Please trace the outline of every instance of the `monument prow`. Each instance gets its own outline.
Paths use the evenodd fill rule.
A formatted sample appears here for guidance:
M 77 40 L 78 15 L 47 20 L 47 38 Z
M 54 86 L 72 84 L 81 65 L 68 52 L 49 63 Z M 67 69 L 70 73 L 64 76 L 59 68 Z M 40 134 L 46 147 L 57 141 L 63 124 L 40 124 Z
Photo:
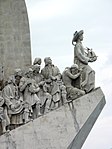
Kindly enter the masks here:
M 42 116 L 24 125 L 1 136 L 0 137 L 0 149 L 27 149 L 31 149 L 29 148 L 36 149 L 80 149 L 88 135 L 105 104 L 105 97 L 101 89 L 102 88 L 98 88 L 93 91 L 77 99 L 72 102 L 70 102 L 61 107 Z
M 59 68 L 53 64 L 52 60 L 49 56 L 44 58 L 44 68 L 41 68 L 42 59 L 37 55 L 32 66 L 31 61 L 31 55 L 30 36 L 28 16 L 26 7 L 25 0 L 0 0 L 0 57 L 0 113 L 0 149 L 80 149 L 86 139 L 96 120 L 103 108 L 105 104 L 105 98 L 101 88 L 95 88 L 95 72 L 89 65 L 90 62 L 94 62 L 98 59 L 95 53 L 91 48 L 86 48 L 86 53 L 82 43 L 84 31 L 75 31 L 73 36 L 72 43 L 74 47 L 74 63 L 69 67 L 65 67 L 62 75 Z

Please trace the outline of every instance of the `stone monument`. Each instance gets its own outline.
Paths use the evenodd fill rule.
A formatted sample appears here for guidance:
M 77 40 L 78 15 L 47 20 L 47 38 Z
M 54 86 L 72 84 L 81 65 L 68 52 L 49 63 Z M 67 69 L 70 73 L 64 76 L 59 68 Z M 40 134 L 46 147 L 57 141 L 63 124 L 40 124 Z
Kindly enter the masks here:
M 30 39 L 30 35 L 28 18 L 26 6 L 24 0 L 0 0 L 0 65 L 4 67 L 4 72 L 5 78 L 12 74 L 15 68 L 23 68 L 31 65 L 31 54 Z
M 3 21 L 0 25 L 0 48 L 1 56 L 0 63 L 1 61 L 0 74 L 1 75 L 0 82 L 0 149 L 61 149 L 81 149 L 82 146 L 94 124 L 96 120 L 103 108 L 105 104 L 105 97 L 100 87 L 95 88 L 95 72 L 88 64 L 88 62 L 93 62 L 97 60 L 97 57 L 93 50 L 88 48 L 86 50 L 83 46 L 82 43 L 84 31 L 75 32 L 73 38 L 72 43 L 74 46 L 74 63 L 70 67 L 66 67 L 62 74 L 61 73 L 58 67 L 54 65 L 50 57 L 45 57 L 44 61 L 45 65 L 43 69 L 41 69 L 41 65 L 42 59 L 37 56 L 34 61 L 33 65 L 31 65 L 30 35 L 29 29 L 28 18 L 25 4 L 25 0 L 6 0 L 0 2 L 0 16 Z

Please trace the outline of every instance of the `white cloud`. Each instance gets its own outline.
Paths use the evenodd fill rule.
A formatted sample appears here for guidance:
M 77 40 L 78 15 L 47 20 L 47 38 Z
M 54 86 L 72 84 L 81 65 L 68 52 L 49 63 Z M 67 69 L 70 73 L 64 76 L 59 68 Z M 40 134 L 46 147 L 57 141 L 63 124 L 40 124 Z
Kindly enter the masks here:
M 111 140 L 112 136 L 112 116 L 109 117 L 99 118 L 96 123 L 89 135 L 83 147 L 81 148 L 84 149 L 108 149 L 112 148 L 112 138 Z
M 71 0 L 71 2 L 68 0 L 48 0 L 44 1 L 36 1 L 32 7 L 29 7 L 29 13 L 30 11 L 29 16 L 31 17 L 31 21 L 39 19 L 37 20 L 43 20 L 45 21 L 46 19 L 50 19 L 54 17 L 58 17 L 68 14 L 68 11 L 69 13 L 71 6 L 72 8 L 72 4 L 73 0 Z

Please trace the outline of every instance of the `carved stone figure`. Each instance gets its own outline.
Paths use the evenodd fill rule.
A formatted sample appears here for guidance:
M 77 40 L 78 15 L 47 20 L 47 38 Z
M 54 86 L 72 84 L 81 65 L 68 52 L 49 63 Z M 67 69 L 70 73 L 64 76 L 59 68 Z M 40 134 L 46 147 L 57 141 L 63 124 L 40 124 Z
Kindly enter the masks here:
M 5 113 L 6 113 L 6 109 L 2 106 L 4 105 L 4 100 L 2 96 L 1 95 L 1 91 L 0 93 L 0 121 L 2 128 L 2 133 L 5 133 L 6 131 L 6 126 L 10 123 L 7 124 Z M 8 118 L 8 120 L 9 120 L 9 119 Z
M 84 33 L 82 29 L 81 31 L 77 32 L 77 30 L 74 34 L 74 38 L 73 36 L 72 44 L 74 45 L 74 63 L 78 65 L 81 70 L 82 68 L 81 81 L 81 88 L 87 93 L 94 89 L 95 85 L 95 72 L 88 64 L 88 62 L 92 62 L 96 61 L 97 57 L 94 52 L 90 49 L 89 48 L 85 49 L 84 48 L 82 44 L 83 37 L 83 33 Z M 76 42 L 75 46 L 74 43 L 74 42 Z
M 14 70 L 15 69 L 19 67 L 19 68 L 24 69 L 27 67 L 29 67 L 31 64 L 31 50 L 30 37 L 29 22 L 25 0 L 19 0 L 18 2 L 14 0 L 6 0 L 5 3 L 7 5 L 4 5 L 4 1 L 0 1 L 0 19 L 2 19 L 2 21 L 0 21 L 0 65 L 1 63 L 4 67 L 4 76 L 6 80 L 11 74 L 13 74 Z M 7 25 L 3 24 L 4 21 L 6 24 Z M 4 14 L 8 13 L 7 14 L 7 15 Z
M 3 97 L 5 101 L 5 103 L 7 107 L 8 113 L 10 120 L 10 124 L 14 126 L 15 127 L 21 125 L 19 124 L 23 124 L 23 113 L 22 115 L 23 109 L 23 100 L 22 95 L 21 97 L 18 90 L 18 86 L 15 83 L 15 81 L 14 76 L 10 76 L 8 79 L 7 84 L 4 88 L 3 91 Z
M 48 92 L 52 95 L 52 102 L 55 106 L 55 107 L 59 106 L 60 98 L 60 91 L 59 86 L 56 81 L 58 80 L 56 79 L 60 76 L 57 75 L 60 75 L 60 72 L 57 66 L 54 66 L 52 63 L 52 61 L 50 57 L 46 57 L 44 60 L 45 64 L 45 66 L 41 71 L 41 72 L 44 77 L 47 84 L 49 84 L 49 88 Z
M 15 69 L 14 74 L 15 82 L 18 87 L 19 85 L 21 77 L 22 79 L 23 74 L 22 70 L 19 68 L 17 69 Z
M 67 94 L 66 87 L 63 83 L 60 87 L 61 95 L 62 104 L 65 104 L 67 101 Z
M 0 91 L 3 89 L 4 85 L 4 71 L 3 66 L 0 66 Z
M 30 118 L 32 118 L 34 108 L 33 110 L 33 107 L 37 109 L 36 110 L 37 117 L 41 115 L 40 110 L 40 100 L 37 95 L 37 93 L 38 93 L 40 89 L 38 85 L 37 85 L 35 80 L 31 77 L 33 77 L 33 71 L 30 67 L 25 73 L 25 77 L 23 77 L 21 78 L 19 86 L 20 90 L 23 94 L 23 98 L 25 105 L 24 103 L 25 108 L 24 106 L 25 109 L 24 114 L 25 123 L 31 120 Z
M 73 100 L 85 94 L 86 93 L 82 90 L 74 86 L 73 85 L 73 81 L 76 81 L 80 76 L 80 72 L 75 71 L 78 69 L 78 65 L 75 64 L 73 65 L 69 68 L 67 67 L 62 74 L 62 78 L 67 90 L 67 97 L 71 99 L 72 100 Z
M 51 95 L 47 92 L 47 85 L 45 81 L 44 80 L 44 76 L 39 72 L 40 70 L 40 65 L 36 64 L 33 66 L 33 78 L 39 86 L 40 88 L 39 92 L 37 94 L 41 102 L 41 109 L 42 113 L 45 113 L 49 111 L 50 109 L 51 97 L 52 99 Z
M 62 79 L 62 75 L 60 74 L 59 73 L 56 81 L 59 87 L 60 91 L 60 98 L 61 96 L 60 101 L 61 99 L 60 104 L 62 104 L 62 105 L 67 102 L 67 101 L 66 97 L 67 99 L 67 94 L 65 85 L 63 83 Z
M 38 57 L 34 59 L 33 65 L 37 65 L 35 64 L 41 65 L 42 61 L 40 57 L 39 59 Z

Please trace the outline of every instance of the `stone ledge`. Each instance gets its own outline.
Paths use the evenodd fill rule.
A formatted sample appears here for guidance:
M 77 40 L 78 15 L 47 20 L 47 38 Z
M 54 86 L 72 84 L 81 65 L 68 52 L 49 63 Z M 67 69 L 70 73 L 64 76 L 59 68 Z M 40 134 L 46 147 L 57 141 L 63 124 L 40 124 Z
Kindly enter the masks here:
M 80 149 L 94 124 L 103 107 L 105 104 L 105 98 L 103 93 L 101 89 L 97 88 L 92 92 L 84 96 L 77 99 L 71 103 L 65 105 L 56 110 L 53 111 L 29 123 L 14 130 L 13 130 L 9 133 L 5 134 L 0 137 L 0 149 L 32 149 L 68 149 Z

